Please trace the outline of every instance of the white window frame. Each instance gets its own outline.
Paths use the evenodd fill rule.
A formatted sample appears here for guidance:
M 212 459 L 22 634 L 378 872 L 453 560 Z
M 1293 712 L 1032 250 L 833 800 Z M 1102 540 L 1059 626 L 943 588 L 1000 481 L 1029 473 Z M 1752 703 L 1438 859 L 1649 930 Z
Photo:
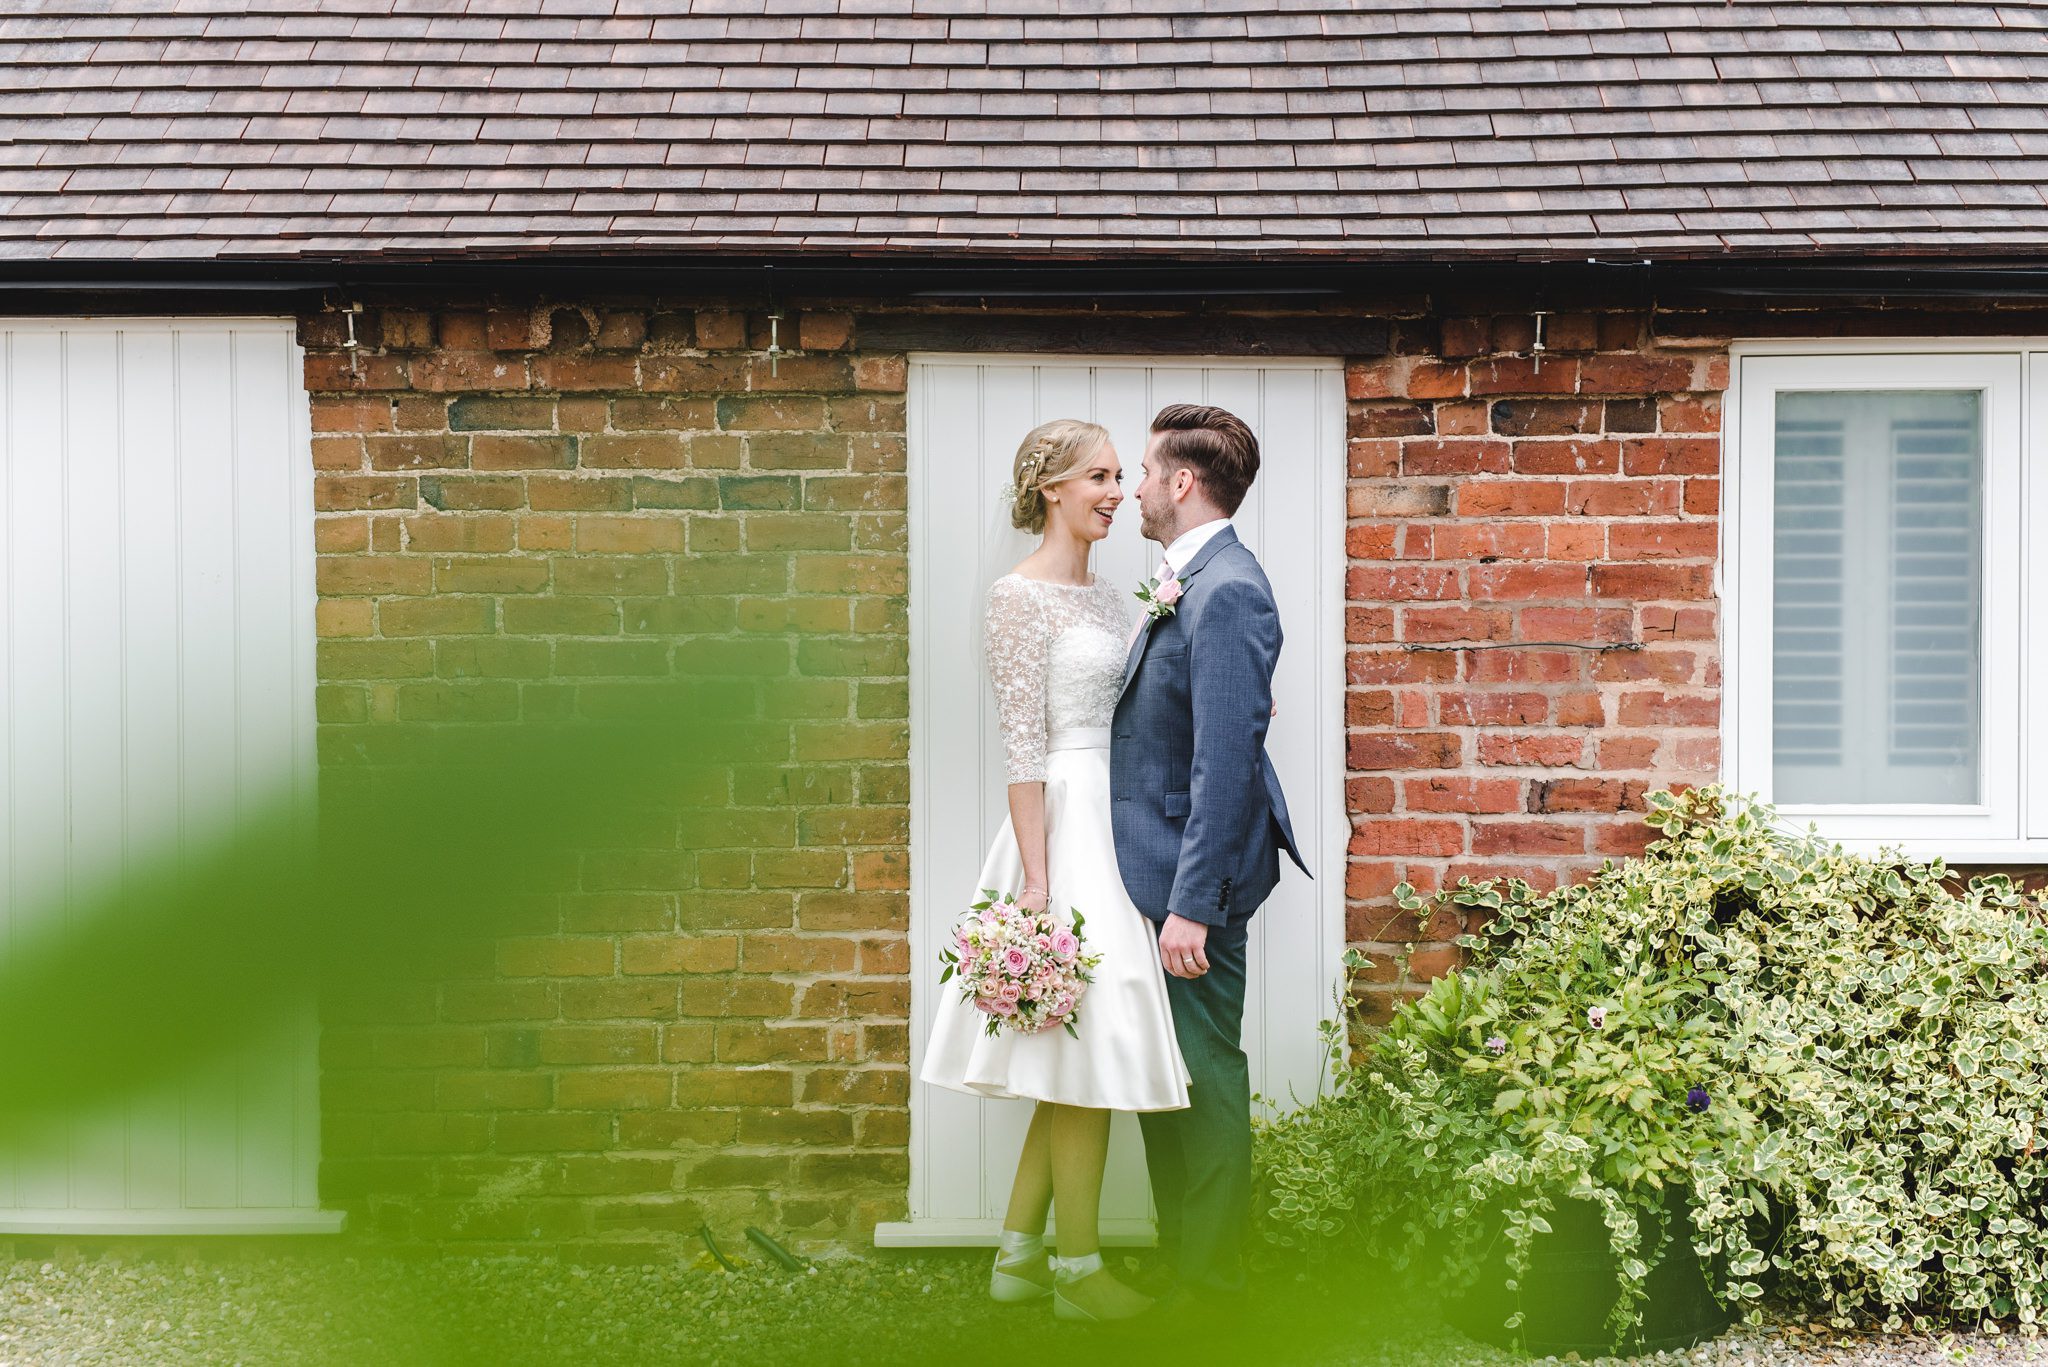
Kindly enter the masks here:
M 1810 824 L 1856 851 L 1897 848 L 1911 857 L 1987 862 L 2048 858 L 2048 692 L 2048 630 L 2033 625 L 2048 616 L 2048 581 L 2027 566 L 2048 563 L 2048 555 L 2029 553 L 2036 543 L 2048 546 L 2048 480 L 2029 475 L 2048 455 L 2048 431 L 2041 426 L 2042 396 L 2048 393 L 2048 341 L 1991 339 L 1814 340 L 1737 343 L 1731 350 L 1730 384 L 1724 408 L 1721 552 L 1716 563 L 1724 615 L 1723 784 L 1772 801 L 1775 399 L 1784 391 L 1971 389 L 1983 393 L 1984 476 L 1982 693 L 1980 697 L 1979 804 L 1781 805 L 1782 824 L 1803 830 Z

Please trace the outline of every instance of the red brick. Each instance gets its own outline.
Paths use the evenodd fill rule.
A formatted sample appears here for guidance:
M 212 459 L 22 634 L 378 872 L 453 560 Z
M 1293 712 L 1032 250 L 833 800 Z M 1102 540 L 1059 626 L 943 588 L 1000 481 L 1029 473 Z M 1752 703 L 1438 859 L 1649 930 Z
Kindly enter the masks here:
M 1721 399 L 1716 395 L 1681 394 L 1663 397 L 1658 402 L 1659 430 L 1669 433 L 1715 433 L 1721 431 Z
M 589 391 L 593 389 L 634 389 L 639 386 L 639 361 L 630 357 L 536 357 L 532 364 L 532 381 L 538 389 L 560 389 L 564 391 Z
M 1452 568 L 1432 565 L 1404 565 L 1391 567 L 1370 566 L 1354 568 L 1347 573 L 1347 598 L 1356 601 L 1397 601 L 1450 599 L 1459 596 L 1458 571 Z
M 1551 780 L 1539 780 L 1531 783 L 1528 810 L 1533 813 L 1580 812 L 1618 812 L 1640 806 L 1642 783 L 1602 778 L 1567 778 Z
M 1519 610 L 1521 638 L 1532 641 L 1602 644 L 1622 643 L 1630 638 L 1634 615 L 1627 609 L 1605 608 L 1530 607 Z
M 1613 440 L 1584 438 L 1523 438 L 1513 444 L 1511 462 L 1513 470 L 1520 474 L 1573 476 L 1616 473 L 1621 467 L 1621 445 Z
M 1354 823 L 1350 846 L 1352 854 L 1372 857 L 1401 856 L 1446 856 L 1464 852 L 1465 830 L 1460 822 L 1411 818 L 1360 819 Z
M 1595 829 L 1594 849 L 1601 854 L 1619 857 L 1633 857 L 1641 855 L 1657 836 L 1656 832 L 1639 821 L 1630 820 L 1625 822 L 1603 823 Z
M 1435 558 L 1445 560 L 1490 558 L 1539 559 L 1545 555 L 1548 538 L 1545 526 L 1532 523 L 1442 524 L 1432 528 L 1432 550 Z
M 1351 690 L 1346 695 L 1345 720 L 1347 727 L 1387 727 L 1396 724 L 1394 694 L 1385 690 Z
M 1352 484 L 1347 491 L 1347 508 L 1349 517 L 1439 517 L 1448 513 L 1450 506 L 1450 487 L 1441 484 L 1398 483 Z
M 1395 438 L 1427 435 L 1434 431 L 1432 416 L 1428 407 L 1411 404 L 1356 404 L 1351 407 L 1347 421 L 1347 435 L 1352 438 Z
M 1456 656 L 1448 652 L 1421 652 L 1398 650 L 1351 650 L 1347 657 L 1347 679 L 1353 684 L 1444 682 L 1454 679 L 1457 673 Z
M 526 362 L 521 358 L 486 352 L 467 352 L 444 350 L 417 357 L 406 364 L 406 372 L 413 387 L 430 392 L 466 392 L 523 390 L 529 387 Z
M 1690 357 L 1659 357 L 1636 354 L 1586 356 L 1580 363 L 1580 392 L 1591 394 L 1652 394 L 1683 390 L 1691 387 L 1693 363 Z
M 1403 443 L 1401 453 L 1401 472 L 1408 476 L 1499 474 L 1508 472 L 1511 448 L 1507 442 L 1489 439 L 1452 439 L 1448 440 L 1414 440 Z
M 1622 517 L 1677 513 L 1680 500 L 1680 484 L 1674 480 L 1603 478 L 1570 481 L 1564 497 L 1565 508 L 1573 514 L 1594 517 Z
M 1408 980 L 1419 983 L 1427 983 L 1457 970 L 1464 963 L 1464 951 L 1457 946 L 1447 945 L 1414 950 L 1407 957 L 1406 967 Z
M 1441 723 L 1453 726 L 1540 725 L 1549 715 L 1550 699 L 1540 693 L 1446 691 L 1440 695 Z
M 1392 731 L 1388 732 L 1354 732 L 1347 739 L 1347 767 L 1354 770 L 1446 769 L 1456 767 L 1462 755 L 1462 742 L 1455 733 Z
M 806 312 L 798 318 L 798 345 L 806 350 L 821 351 L 843 350 L 851 345 L 854 332 L 854 319 L 850 314 L 833 312 Z
M 1471 851 L 1479 855 L 1523 854 L 1544 856 L 1583 853 L 1586 846 L 1585 827 L 1558 821 L 1474 821 L 1471 834 Z
M 1464 677 L 1469 681 L 1479 683 L 1517 682 L 1530 683 L 1557 683 L 1577 680 L 1581 674 L 1584 656 L 1570 651 L 1530 649 L 1526 650 L 1506 649 L 1465 652 Z
M 1479 480 L 1460 484 L 1456 494 L 1457 513 L 1462 517 L 1479 518 L 1548 516 L 1564 512 L 1566 486 L 1556 481 L 1507 480 Z
M 1435 424 L 1438 435 L 1442 437 L 1484 435 L 1490 431 L 1490 407 L 1485 401 L 1466 401 L 1462 402 L 1439 402 L 1435 409 Z
M 1616 771 L 1649 769 L 1654 765 L 1660 744 L 1655 737 L 1626 736 L 1600 739 L 1597 752 L 1597 763 L 1602 770 Z
M 1602 419 L 1602 406 L 1596 401 L 1561 399 L 1498 400 L 1491 407 L 1491 426 L 1494 433 L 1514 437 L 1553 437 L 1600 431 Z
M 1602 559 L 1606 554 L 1606 528 L 1604 523 L 1593 521 L 1586 522 L 1563 521 L 1550 523 L 1546 530 L 1545 553 L 1550 559 L 1562 561 L 1592 561 Z
M 1716 554 L 1718 543 L 1718 526 L 1713 523 L 1690 522 L 1611 523 L 1607 536 L 1609 557 L 1613 560 L 1712 559 Z
M 1646 691 L 1621 694 L 1618 722 L 1624 726 L 1716 726 L 1719 721 L 1718 699 L 1713 696 L 1699 696 Z
M 1390 559 L 1394 556 L 1396 528 L 1391 525 L 1352 525 L 1346 529 L 1346 553 L 1350 560 Z
M 1500 734 L 1477 737 L 1477 755 L 1481 764 L 1496 766 L 1575 767 L 1581 764 L 1585 749 L 1584 739 L 1571 735 L 1522 735 Z
M 1710 565 L 1650 564 L 1607 564 L 1593 566 L 1590 571 L 1592 596 L 1633 602 L 1698 599 L 1711 597 L 1713 572 Z
M 1408 810 L 1420 812 L 1509 813 L 1523 810 L 1522 784 L 1521 780 L 1460 777 L 1435 777 L 1404 780 L 1401 786 L 1404 804 Z
M 905 392 L 907 371 L 906 358 L 900 355 L 874 355 L 860 357 L 855 364 L 855 386 L 857 390 L 898 393 Z
M 1418 643 L 1445 643 L 1457 641 L 1492 641 L 1509 639 L 1512 631 L 1512 615 L 1505 610 L 1458 606 L 1442 607 L 1414 607 L 1401 609 L 1399 615 L 1401 640 Z
M 1554 699 L 1552 723 L 1559 726 L 1603 726 L 1606 721 L 1605 700 L 1600 693 L 1591 691 L 1562 694 Z
M 1442 323 L 1442 354 L 1448 357 L 1469 357 L 1484 354 L 1490 348 L 1490 327 L 1487 319 L 1473 317 L 1445 318 Z
M 1718 769 L 1720 762 L 1720 738 L 1711 736 L 1678 740 L 1674 747 L 1673 767 L 1680 771 L 1689 773 L 1712 774 Z
M 1406 391 L 1409 398 L 1420 400 L 1442 400 L 1462 398 L 1467 393 L 1468 375 L 1464 365 L 1445 364 L 1425 359 L 1418 359 L 1412 363 L 1406 379 Z
M 1588 594 L 1588 569 L 1578 564 L 1561 565 L 1534 563 L 1481 565 L 1473 567 L 1468 573 L 1469 591 L 1473 600 L 1499 600 L 1526 601 L 1539 599 L 1582 598 Z
M 1713 640 L 1717 633 L 1717 612 L 1712 608 L 1687 609 L 1653 605 L 1639 609 L 1643 637 L 1646 641 L 1655 638 L 1674 640 Z
M 1572 394 L 1578 389 L 1579 362 L 1575 360 L 1545 358 L 1539 366 L 1534 358 L 1512 357 L 1497 357 L 1473 362 L 1468 368 L 1468 392 L 1474 395 L 1523 395 Z
M 1623 469 L 1630 475 L 1718 475 L 1720 466 L 1720 441 L 1711 437 L 1638 437 L 1625 439 L 1622 446 Z
M 1399 474 L 1401 445 L 1398 440 L 1384 439 L 1352 438 L 1347 441 L 1347 467 L 1349 476 L 1353 479 L 1390 477 Z
M 1549 349 L 1559 351 L 1589 351 L 1598 346 L 1599 320 L 1596 315 L 1588 313 L 1566 313 L 1553 316 L 1546 322 L 1545 339 Z

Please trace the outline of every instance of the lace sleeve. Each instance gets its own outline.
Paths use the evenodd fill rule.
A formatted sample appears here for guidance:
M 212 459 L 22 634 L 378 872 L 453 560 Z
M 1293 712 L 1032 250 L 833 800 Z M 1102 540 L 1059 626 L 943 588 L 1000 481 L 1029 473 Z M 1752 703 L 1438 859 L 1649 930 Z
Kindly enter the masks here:
M 1008 577 L 996 581 L 989 590 L 985 622 L 988 671 L 996 696 L 1010 784 L 1043 781 L 1045 774 L 1046 734 L 1046 676 L 1049 642 L 1039 603 L 1026 582 Z

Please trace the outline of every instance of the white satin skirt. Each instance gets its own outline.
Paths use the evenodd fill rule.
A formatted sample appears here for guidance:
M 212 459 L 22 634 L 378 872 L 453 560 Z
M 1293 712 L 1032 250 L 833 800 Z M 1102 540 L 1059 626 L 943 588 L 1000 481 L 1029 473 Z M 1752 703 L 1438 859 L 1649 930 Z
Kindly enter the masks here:
M 1049 738 L 1045 784 L 1049 908 L 1064 916 L 1070 907 L 1081 910 L 1085 951 L 1102 956 L 1079 1007 L 1074 1037 L 1061 1028 L 1028 1035 L 1002 1028 L 994 1037 L 985 1033 L 986 1016 L 961 996 L 956 980 L 937 986 L 939 1001 L 921 1073 L 924 1082 L 986 1097 L 1035 1100 L 1129 1112 L 1172 1110 L 1187 1107 L 1189 1076 L 1177 1043 L 1158 954 L 1156 929 L 1130 901 L 1118 870 L 1112 836 L 1107 727 L 1058 731 Z M 1007 820 L 990 850 L 975 889 L 1021 892 L 1024 873 L 1011 826 Z M 942 966 L 934 960 L 915 969 L 935 983 Z M 964 890 L 956 916 L 978 897 L 977 890 Z

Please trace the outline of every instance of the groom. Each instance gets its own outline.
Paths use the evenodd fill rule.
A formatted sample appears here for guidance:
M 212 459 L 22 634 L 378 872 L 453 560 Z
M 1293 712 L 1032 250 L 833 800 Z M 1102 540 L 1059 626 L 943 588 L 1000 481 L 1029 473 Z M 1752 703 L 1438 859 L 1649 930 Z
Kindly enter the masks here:
M 1258 562 L 1228 524 L 1258 473 L 1258 441 L 1243 421 L 1218 407 L 1185 404 L 1165 407 L 1153 419 L 1138 490 L 1142 534 L 1165 547 L 1161 586 L 1130 650 L 1112 728 L 1111 783 L 1114 842 L 1122 878 L 1135 905 L 1159 926 L 1159 947 L 1179 1046 L 1192 1078 L 1189 1109 L 1141 1115 L 1163 1256 L 1177 1260 L 1180 1285 L 1199 1298 L 1243 1289 L 1240 1257 L 1250 1203 L 1250 1075 L 1241 1042 L 1249 920 L 1278 881 L 1282 847 L 1304 872 L 1276 774 L 1264 746 L 1282 634 L 1272 590 Z

